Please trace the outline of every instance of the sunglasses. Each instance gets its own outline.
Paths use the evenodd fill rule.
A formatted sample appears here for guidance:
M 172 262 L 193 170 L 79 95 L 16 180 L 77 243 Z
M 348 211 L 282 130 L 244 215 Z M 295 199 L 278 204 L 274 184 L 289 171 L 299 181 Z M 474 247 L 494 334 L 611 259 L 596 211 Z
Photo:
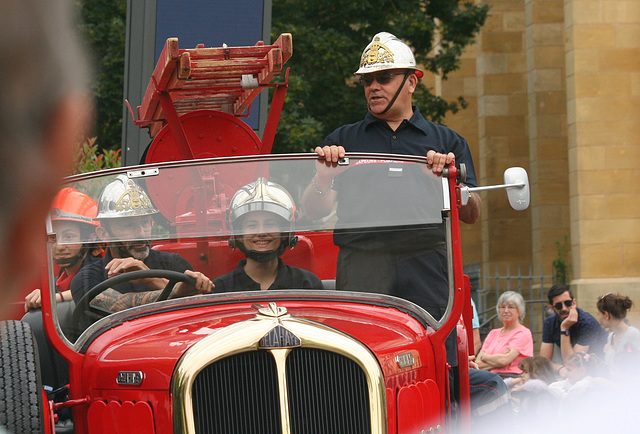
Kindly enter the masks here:
M 568 308 L 572 306 L 573 302 L 573 299 L 568 299 L 570 300 L 566 300 L 563 302 L 558 302 L 553 305 L 554 309 L 557 310 L 562 310 L 563 304 Z
M 370 86 L 373 83 L 374 79 L 380 84 L 383 85 L 388 84 L 391 80 L 392 76 L 397 75 L 402 75 L 409 74 L 406 72 L 400 72 L 396 73 L 386 72 L 378 72 L 380 73 L 361 75 L 360 80 L 362 84 L 366 87 Z

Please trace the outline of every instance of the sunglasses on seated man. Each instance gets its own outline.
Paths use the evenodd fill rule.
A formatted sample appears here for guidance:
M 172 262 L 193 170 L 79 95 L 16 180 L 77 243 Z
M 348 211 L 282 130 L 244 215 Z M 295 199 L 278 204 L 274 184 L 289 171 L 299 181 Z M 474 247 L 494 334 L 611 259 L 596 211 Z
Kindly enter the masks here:
M 558 302 L 553 305 L 554 309 L 560 311 L 558 310 L 562 310 L 563 304 L 568 308 L 570 308 L 571 307 L 573 303 L 573 299 L 568 299 L 570 300 L 566 300 L 563 302 Z
M 391 73 L 393 72 L 384 71 L 380 72 L 368 74 L 364 74 L 360 76 L 360 80 L 362 84 L 366 87 L 370 86 L 373 83 L 374 79 L 380 84 L 383 85 L 388 84 L 391 80 L 392 76 L 397 75 L 408 75 L 410 71 Z

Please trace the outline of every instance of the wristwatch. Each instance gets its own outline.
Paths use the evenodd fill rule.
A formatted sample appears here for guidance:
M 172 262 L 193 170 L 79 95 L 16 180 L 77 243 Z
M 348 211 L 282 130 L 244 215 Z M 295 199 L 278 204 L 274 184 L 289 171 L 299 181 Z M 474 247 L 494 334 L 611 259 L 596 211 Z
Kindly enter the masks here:
M 563 331 L 561 331 L 561 334 L 563 334 L 567 336 L 570 336 L 570 331 L 571 330 L 567 329 Z

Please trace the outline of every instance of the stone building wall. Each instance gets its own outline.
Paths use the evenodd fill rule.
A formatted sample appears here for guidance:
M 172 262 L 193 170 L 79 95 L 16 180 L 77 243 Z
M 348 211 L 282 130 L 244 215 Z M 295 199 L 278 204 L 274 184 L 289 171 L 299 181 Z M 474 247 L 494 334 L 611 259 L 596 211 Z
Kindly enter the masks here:
M 593 312 L 597 297 L 607 292 L 620 292 L 628 295 L 640 305 L 640 203 L 638 199 L 640 170 L 640 0 L 477 0 L 491 4 L 490 15 L 475 44 L 463 55 L 461 68 L 446 81 L 427 77 L 444 97 L 451 98 L 464 95 L 470 107 L 446 118 L 446 124 L 466 137 L 471 147 L 481 184 L 502 183 L 502 172 L 509 166 L 524 166 L 529 173 L 532 197 L 530 210 L 518 213 L 510 209 L 504 195 L 494 192 L 484 192 L 482 222 L 463 228 L 465 263 L 481 263 L 485 272 L 501 269 L 533 266 L 534 270 L 551 274 L 551 262 L 558 257 L 558 246 L 568 240 L 570 251 L 567 260 L 572 285 L 582 307 Z

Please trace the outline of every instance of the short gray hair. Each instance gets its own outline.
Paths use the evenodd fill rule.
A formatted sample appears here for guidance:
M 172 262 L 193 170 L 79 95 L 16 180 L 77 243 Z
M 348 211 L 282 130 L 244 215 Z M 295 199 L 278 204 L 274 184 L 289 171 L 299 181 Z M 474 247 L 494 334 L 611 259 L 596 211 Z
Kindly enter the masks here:
M 508 303 L 514 303 L 518 309 L 519 315 L 519 321 L 522 322 L 525 316 L 526 310 L 526 305 L 524 299 L 521 294 L 513 291 L 506 291 L 500 295 L 496 305 L 496 310 L 499 316 L 499 309 L 501 305 Z

